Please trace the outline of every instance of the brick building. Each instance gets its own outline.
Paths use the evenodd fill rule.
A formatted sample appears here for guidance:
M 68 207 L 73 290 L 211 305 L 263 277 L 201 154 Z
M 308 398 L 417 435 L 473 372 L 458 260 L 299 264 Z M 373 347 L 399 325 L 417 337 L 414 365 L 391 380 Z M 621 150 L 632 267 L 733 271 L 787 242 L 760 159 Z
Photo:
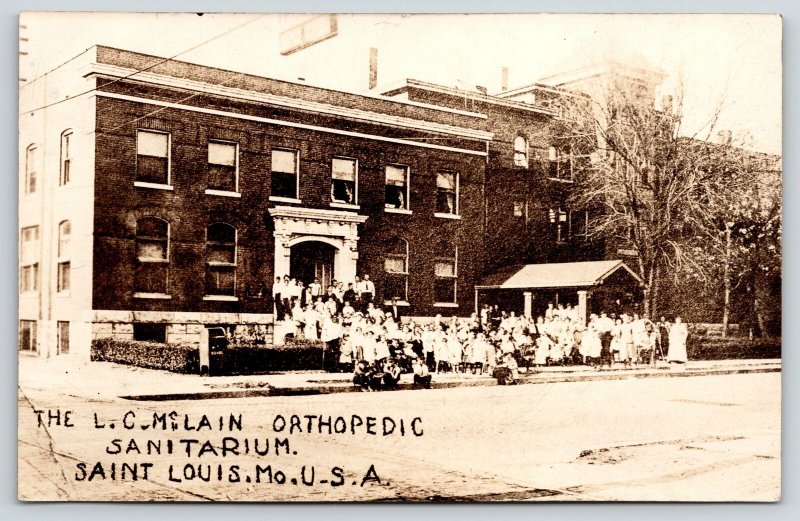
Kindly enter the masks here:
M 473 111 L 326 90 L 97 46 L 25 86 L 20 91 L 20 350 L 47 356 L 74 352 L 87 357 L 91 338 L 106 336 L 174 342 L 196 342 L 204 325 L 227 324 L 271 330 L 273 307 L 270 285 L 277 275 L 352 281 L 357 274 L 369 274 L 376 284 L 378 298 L 398 297 L 411 315 L 468 314 L 473 309 L 473 287 L 483 271 L 484 179 L 488 145 L 493 135 L 480 124 L 487 116 Z
M 198 342 L 203 327 L 220 324 L 259 330 L 269 338 L 275 318 L 271 287 L 276 276 L 290 275 L 306 282 L 350 281 L 367 273 L 375 283 L 378 303 L 396 297 L 409 316 L 470 315 L 482 302 L 500 303 L 507 309 L 529 312 L 554 299 L 586 307 L 575 288 L 539 289 L 535 296 L 515 290 L 478 293 L 483 279 L 509 266 L 598 260 L 606 257 L 605 244 L 586 241 L 587 214 L 570 210 L 567 201 L 574 175 L 590 158 L 571 149 L 569 139 L 559 136 L 558 123 L 575 103 L 585 102 L 589 95 L 570 86 L 539 83 L 494 95 L 410 80 L 367 94 L 355 94 L 244 74 L 96 45 L 58 68 L 24 85 L 20 93 L 20 351 L 49 356 L 74 352 L 87 358 L 91 339 L 108 336 L 174 343 Z
M 486 114 L 486 119 L 477 122 L 480 128 L 494 133 L 488 147 L 489 155 L 486 163 L 484 212 L 486 224 L 484 238 L 486 253 L 483 269 L 485 276 L 510 265 L 572 262 L 603 259 L 604 243 L 586 241 L 587 214 L 569 208 L 568 197 L 576 173 L 590 158 L 586 155 L 579 155 L 571 150 L 569 141 L 559 137 L 559 120 L 572 105 L 586 101 L 586 95 L 537 84 L 491 96 L 481 90 L 464 90 L 411 79 L 383 90 L 384 94 L 392 98 L 428 103 Z M 523 300 L 519 290 L 493 292 L 475 299 L 481 302 L 497 303 L 507 310 L 523 311 Z M 535 309 L 547 307 L 545 302 L 555 300 L 578 305 L 578 294 L 574 291 L 542 291 L 537 292 L 538 302 L 533 304 Z

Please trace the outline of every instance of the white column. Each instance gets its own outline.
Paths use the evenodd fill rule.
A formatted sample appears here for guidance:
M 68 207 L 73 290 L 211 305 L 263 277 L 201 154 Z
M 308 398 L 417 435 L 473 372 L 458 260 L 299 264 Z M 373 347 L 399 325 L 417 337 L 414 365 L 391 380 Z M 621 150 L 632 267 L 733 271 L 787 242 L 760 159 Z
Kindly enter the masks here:
M 274 268 L 273 279 L 278 276 L 282 277 L 290 274 L 290 256 L 291 250 L 288 245 L 289 235 L 278 232 L 274 232 L 275 243 L 274 250 Z
M 530 318 L 532 315 L 532 292 L 528 291 L 523 292 L 524 300 L 524 316 Z
M 336 251 L 334 265 L 334 271 L 337 281 L 342 281 L 346 285 L 350 282 L 354 282 L 357 272 L 358 246 L 358 236 L 349 236 L 344 238 L 342 247 Z
M 587 323 L 588 297 L 588 292 L 585 290 L 578 290 L 578 314 L 580 323 L 584 325 Z

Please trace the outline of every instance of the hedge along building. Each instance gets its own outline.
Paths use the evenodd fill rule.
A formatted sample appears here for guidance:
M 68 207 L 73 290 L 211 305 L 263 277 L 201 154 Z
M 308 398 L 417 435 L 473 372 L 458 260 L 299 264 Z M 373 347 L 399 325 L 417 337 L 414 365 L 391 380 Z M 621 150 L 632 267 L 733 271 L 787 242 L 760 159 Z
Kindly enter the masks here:
M 22 86 L 20 98 L 20 350 L 46 356 L 71 353 L 87 357 L 91 338 L 147 339 L 174 343 L 198 341 L 202 328 L 216 323 L 258 328 L 269 337 L 274 317 L 270 286 L 276 275 L 350 282 L 358 274 L 369 274 L 376 284 L 378 297 L 399 299 L 410 315 L 467 314 L 472 311 L 472 290 L 482 272 L 484 225 L 484 177 L 491 133 L 481 124 L 487 116 L 467 110 L 346 93 L 238 73 L 95 45 L 58 68 Z

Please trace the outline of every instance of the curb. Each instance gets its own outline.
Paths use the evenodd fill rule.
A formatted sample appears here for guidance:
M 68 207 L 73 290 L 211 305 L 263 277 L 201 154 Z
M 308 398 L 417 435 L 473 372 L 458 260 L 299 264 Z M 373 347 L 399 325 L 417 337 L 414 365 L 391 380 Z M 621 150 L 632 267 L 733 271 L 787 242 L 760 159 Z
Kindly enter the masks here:
M 348 380 L 342 380 L 342 384 L 311 385 L 292 387 L 272 387 L 252 389 L 183 393 L 167 393 L 119 396 L 122 399 L 136 401 L 170 401 L 262 397 L 304 396 L 354 392 L 361 392 Z M 577 375 L 569 374 L 564 376 L 536 374 L 532 376 L 521 376 L 517 383 L 521 385 L 532 385 L 549 383 L 620 380 L 636 378 L 688 377 L 781 372 L 781 366 L 774 367 L 738 367 L 727 369 L 703 369 L 680 371 L 671 371 L 667 369 L 660 369 L 644 372 L 623 371 L 604 373 L 594 373 Z M 443 389 L 461 387 L 499 386 L 495 379 L 487 377 L 467 380 L 458 380 L 432 383 L 431 389 Z M 412 390 L 420 389 L 413 384 L 401 383 L 393 391 Z

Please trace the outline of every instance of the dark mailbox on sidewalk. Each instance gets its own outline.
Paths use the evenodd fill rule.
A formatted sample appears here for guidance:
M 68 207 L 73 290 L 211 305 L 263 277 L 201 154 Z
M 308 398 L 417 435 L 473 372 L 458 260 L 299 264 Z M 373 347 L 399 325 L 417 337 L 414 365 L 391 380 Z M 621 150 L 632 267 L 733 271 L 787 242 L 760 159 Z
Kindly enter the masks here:
M 200 341 L 200 373 L 212 376 L 219 376 L 224 374 L 225 358 L 225 352 L 228 346 L 228 340 L 223 327 L 213 327 L 205 329 Z

